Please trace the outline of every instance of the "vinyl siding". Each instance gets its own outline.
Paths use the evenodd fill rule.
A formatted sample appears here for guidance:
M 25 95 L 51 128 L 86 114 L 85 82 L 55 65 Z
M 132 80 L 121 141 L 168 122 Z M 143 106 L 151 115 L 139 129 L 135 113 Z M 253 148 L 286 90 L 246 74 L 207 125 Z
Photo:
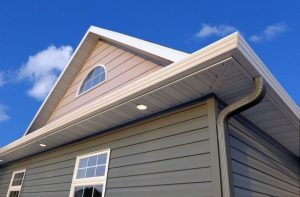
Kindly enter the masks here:
M 69 195 L 76 157 L 80 155 L 108 148 L 112 149 L 111 150 L 106 192 L 106 197 L 141 197 L 177 197 L 189 197 L 212 196 L 213 190 L 210 144 L 211 144 L 208 120 L 208 111 L 206 103 L 199 104 L 178 109 L 110 132 L 54 150 L 43 153 L 11 164 L 0 169 L 0 197 L 5 197 L 13 170 L 26 169 L 26 175 L 21 194 L 22 197 L 41 197 L 48 196 L 65 197 Z
M 47 123 L 51 122 L 68 113 L 73 110 L 86 104 L 96 99 L 101 99 L 101 96 L 103 96 L 129 84 L 130 83 L 147 75 L 161 68 L 161 65 L 143 57 L 137 54 L 135 54 L 121 47 L 113 45 L 105 41 L 99 41 L 92 52 L 83 65 L 81 69 L 64 95 L 62 99 L 57 106 L 50 117 Z M 89 91 L 84 94 L 77 96 L 78 89 L 85 78 L 90 71 L 96 66 L 101 64 L 105 65 L 107 72 L 107 78 L 105 82 L 101 84 Z
M 256 196 L 274 196 L 287 197 L 298 196 L 300 195 L 299 160 L 285 150 L 275 141 L 249 123 L 243 123 L 236 121 L 231 121 L 229 134 L 230 144 L 231 163 L 232 167 L 234 191 L 236 196 L 243 196 L 247 197 Z

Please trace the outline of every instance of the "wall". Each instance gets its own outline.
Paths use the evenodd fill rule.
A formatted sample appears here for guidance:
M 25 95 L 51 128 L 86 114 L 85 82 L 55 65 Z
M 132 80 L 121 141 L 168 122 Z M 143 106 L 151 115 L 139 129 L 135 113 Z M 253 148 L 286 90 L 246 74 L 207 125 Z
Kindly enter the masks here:
M 111 155 L 108 174 L 106 193 L 106 197 L 142 197 L 182 197 L 219 196 L 220 189 L 219 184 L 217 155 L 214 151 L 217 146 L 214 119 L 214 114 L 208 113 L 214 110 L 207 107 L 206 101 L 191 106 L 178 109 L 128 126 L 93 138 L 15 162 L 0 169 L 0 197 L 6 196 L 7 191 L 10 179 L 14 170 L 25 169 L 27 170 L 21 194 L 22 197 L 42 197 L 46 196 L 67 197 L 69 194 L 76 156 L 108 148 L 111 148 Z
M 234 191 L 236 196 L 243 196 L 247 197 L 256 196 L 276 196 L 285 197 L 300 196 L 300 185 L 299 160 L 288 152 L 276 142 L 253 125 L 247 122 L 239 122 L 235 120 L 230 122 L 229 140 L 230 138 L 230 150 L 233 179 Z
M 106 41 L 99 41 L 90 55 L 82 66 L 81 70 L 79 72 L 68 89 L 52 114 L 49 119 L 47 123 L 51 122 L 68 113 L 75 109 L 84 105 L 96 99 L 101 99 L 101 96 L 111 93 L 113 93 L 113 91 L 125 86 L 132 82 L 145 76 L 161 68 L 161 65 L 157 63 L 139 55 L 129 51 L 124 48 L 114 45 Z M 106 81 L 90 91 L 89 91 L 84 94 L 77 96 L 78 89 L 85 78 L 90 71 L 96 66 L 102 64 L 104 64 L 107 70 L 107 77 Z

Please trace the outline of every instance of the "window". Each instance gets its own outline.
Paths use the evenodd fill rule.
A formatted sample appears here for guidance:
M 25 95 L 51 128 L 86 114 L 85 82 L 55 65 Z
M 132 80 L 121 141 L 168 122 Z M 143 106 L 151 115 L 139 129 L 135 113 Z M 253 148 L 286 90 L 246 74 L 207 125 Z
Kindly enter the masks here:
M 19 197 L 21 190 L 22 185 L 24 180 L 26 170 L 19 170 L 21 171 L 17 171 L 13 172 L 12 178 L 10 183 L 7 195 L 7 197 Z
M 90 71 L 89 73 L 85 79 L 84 80 L 80 87 L 79 91 L 79 95 L 89 90 L 99 84 L 106 80 L 106 70 L 104 66 L 99 66 Z
M 70 197 L 104 197 L 104 193 L 106 182 L 108 168 L 109 156 L 110 151 L 107 150 L 87 155 L 77 157 L 73 177 L 70 195 Z

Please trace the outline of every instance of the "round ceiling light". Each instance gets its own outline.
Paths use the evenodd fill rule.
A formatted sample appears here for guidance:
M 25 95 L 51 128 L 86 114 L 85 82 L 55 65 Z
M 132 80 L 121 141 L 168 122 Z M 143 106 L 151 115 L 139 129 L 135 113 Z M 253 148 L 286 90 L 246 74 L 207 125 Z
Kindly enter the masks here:
M 140 105 L 137 105 L 137 109 L 142 110 L 146 110 L 147 108 L 147 106 L 142 104 L 138 104 Z
M 42 147 L 46 147 L 48 145 L 44 144 L 38 144 Z

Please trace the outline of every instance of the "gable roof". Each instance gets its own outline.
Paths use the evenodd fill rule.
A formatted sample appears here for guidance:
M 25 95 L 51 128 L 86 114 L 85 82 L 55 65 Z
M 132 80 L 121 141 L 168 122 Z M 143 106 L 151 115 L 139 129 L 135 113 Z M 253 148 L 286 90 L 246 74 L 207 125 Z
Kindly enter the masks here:
M 105 40 L 114 43 L 118 45 L 129 49 L 138 53 L 167 64 L 179 61 L 183 59 L 189 55 L 189 54 L 176 50 L 156 44 L 133 37 L 101 28 L 93 26 L 91 26 L 88 30 L 75 51 L 72 56 L 67 65 L 63 71 L 52 89 L 49 93 L 24 134 L 25 135 L 29 133 L 33 132 L 38 129 L 45 125 L 55 108 L 76 75 L 80 70 L 85 60 L 88 56 L 96 44 L 99 39 Z

